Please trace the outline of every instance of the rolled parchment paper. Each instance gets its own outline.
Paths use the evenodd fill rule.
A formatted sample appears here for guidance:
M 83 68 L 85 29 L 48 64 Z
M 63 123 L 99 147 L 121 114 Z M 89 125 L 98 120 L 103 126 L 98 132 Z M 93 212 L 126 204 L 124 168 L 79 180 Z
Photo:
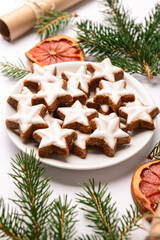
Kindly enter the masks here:
M 28 0 L 23 6 L 1 17 L 0 18 L 0 32 L 5 39 L 9 41 L 12 41 L 22 35 L 29 30 L 34 26 L 37 19 L 45 14 L 47 11 L 55 9 L 61 11 L 62 11 L 74 5 L 83 0 Z

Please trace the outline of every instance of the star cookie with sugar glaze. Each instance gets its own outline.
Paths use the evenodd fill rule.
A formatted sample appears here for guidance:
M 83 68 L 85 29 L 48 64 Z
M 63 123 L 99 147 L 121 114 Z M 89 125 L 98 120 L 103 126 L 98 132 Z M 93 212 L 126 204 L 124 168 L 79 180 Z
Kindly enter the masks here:
M 61 80 L 54 83 L 45 82 L 41 82 L 40 89 L 40 91 L 35 94 L 32 99 L 32 104 L 35 105 L 42 103 L 46 105 L 47 109 L 50 114 L 53 114 L 59 105 L 60 106 L 64 105 L 73 101 L 73 99 L 71 95 L 66 92 L 68 91 L 64 90 L 67 88 L 67 83 L 65 80 Z
M 93 64 L 88 63 L 87 66 L 87 70 L 91 72 L 92 74 L 92 76 L 90 82 L 90 86 L 97 86 L 100 80 L 104 79 L 110 82 L 116 82 L 114 81 L 122 79 L 124 75 L 124 71 L 120 68 L 112 65 L 112 64 L 109 58 L 107 58 L 102 61 L 103 62 L 97 63 L 91 63 Z
M 94 99 L 94 95 L 92 98 L 87 99 L 86 104 L 87 107 L 89 108 L 93 108 L 97 110 L 99 112 L 105 115 L 108 115 L 110 113 L 110 109 L 108 105 L 105 103 L 106 104 L 101 104 L 95 103 Z M 98 93 L 99 89 L 100 88 L 96 88 L 95 94 Z
M 52 65 L 47 67 L 41 67 L 37 64 L 34 63 L 33 66 L 33 73 L 24 80 L 24 86 L 26 86 L 30 88 L 37 89 L 38 89 L 40 83 L 43 82 L 55 82 L 61 80 L 55 76 L 56 74 L 56 67 Z
M 72 152 L 76 155 L 83 159 L 86 158 L 87 152 L 87 141 L 90 135 L 88 134 L 83 133 L 78 131 L 76 131 L 78 135 L 77 134 L 77 138 L 73 143 L 72 148 Z
M 71 95 L 73 98 L 73 102 L 76 102 L 77 100 L 81 102 L 82 104 L 86 104 L 85 103 L 88 97 L 87 96 L 83 91 L 78 88 L 79 83 L 77 81 L 73 82 L 72 81 L 68 81 L 67 84 L 67 90 L 66 88 L 67 93 Z M 64 105 L 69 106 L 73 104 L 71 103 L 69 103 Z
M 71 82 L 78 82 L 78 87 L 84 92 L 88 95 L 89 93 L 89 82 L 91 78 L 91 75 L 87 74 L 86 69 L 86 67 L 85 66 L 81 66 L 76 72 L 68 72 L 66 71 L 62 73 L 62 77 L 63 79 L 68 81 Z
M 90 146 L 97 146 L 103 149 L 104 153 L 109 156 L 111 157 L 114 156 L 117 145 L 129 144 L 130 142 L 130 136 L 120 128 L 120 121 L 119 117 L 117 117 L 115 113 L 111 113 L 111 114 L 107 116 L 105 115 L 99 116 L 99 118 L 95 118 L 91 120 L 91 124 L 94 131 L 90 136 L 87 142 L 87 145 Z
M 94 102 L 101 104 L 105 104 L 106 103 L 112 110 L 116 112 L 122 104 L 124 102 L 134 101 L 135 100 L 135 96 L 133 93 L 126 89 L 126 81 L 124 80 L 120 80 L 116 82 L 113 83 L 102 80 L 101 80 L 99 84 L 100 91 L 96 93 L 96 94 L 94 97 Z
M 20 136 L 22 140 L 22 141 L 26 141 L 27 139 L 31 138 L 33 133 L 36 129 L 49 127 L 48 126 L 46 122 L 45 122 L 43 118 L 45 115 L 47 109 L 46 108 L 43 104 L 41 104 L 34 106 L 28 106 L 22 103 L 19 103 L 17 108 L 17 112 L 9 117 L 8 118 L 6 121 L 6 126 L 13 131 L 19 129 Z
M 12 94 L 12 95 L 8 97 L 7 101 L 14 109 L 18 109 L 17 108 L 18 103 L 23 103 L 29 106 L 31 106 L 31 98 L 33 97 L 34 93 L 30 91 L 27 87 L 23 87 L 20 93 L 18 94 Z
M 71 147 L 72 142 L 77 138 L 77 134 L 75 130 L 62 128 L 57 120 L 53 118 L 51 123 L 51 120 L 49 126 L 49 127 L 44 129 L 40 129 L 36 130 L 33 134 L 33 137 L 39 144 L 38 152 L 40 157 L 46 157 L 54 153 L 59 154 L 65 157 L 67 157 L 69 154 L 69 150 Z
M 98 117 L 98 113 L 95 109 L 89 108 L 88 108 L 80 103 L 81 102 L 77 101 L 70 107 L 62 107 L 57 109 L 57 115 L 64 121 L 62 127 L 76 129 L 84 133 L 91 133 L 91 131 L 90 120 L 95 117 Z
M 126 103 L 125 106 L 120 107 L 118 113 L 119 111 L 120 116 L 121 116 L 128 120 L 126 120 L 126 129 L 130 131 L 136 128 L 141 126 L 141 127 L 149 129 L 154 129 L 155 127 L 153 120 L 153 119 L 159 112 L 159 111 L 158 107 L 149 105 L 145 105 L 138 99 L 134 100 L 136 101 L 130 103 Z

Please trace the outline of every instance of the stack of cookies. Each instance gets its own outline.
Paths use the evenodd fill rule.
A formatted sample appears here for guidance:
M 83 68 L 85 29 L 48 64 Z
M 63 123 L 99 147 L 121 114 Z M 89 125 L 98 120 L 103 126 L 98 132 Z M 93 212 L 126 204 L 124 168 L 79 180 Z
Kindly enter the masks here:
M 114 156 L 116 149 L 118 145 L 130 144 L 131 138 L 128 131 L 132 131 L 138 127 L 150 129 L 155 129 L 153 118 L 159 113 L 159 109 L 155 106 L 146 105 L 139 100 L 132 92 L 128 90 L 124 79 L 124 71 L 120 68 L 112 65 L 110 59 L 108 58 L 99 63 L 90 63 L 82 64 L 75 72 L 69 71 L 61 72 L 61 76 L 57 76 L 57 70 L 55 65 L 51 65 L 43 68 L 38 65 L 34 64 L 33 69 L 33 73 L 23 81 L 23 87 L 19 94 L 12 94 L 7 101 L 15 110 L 15 114 L 11 115 L 6 120 L 6 126 L 13 131 L 18 131 L 21 139 L 24 143 L 34 139 L 38 144 L 38 152 L 40 157 L 50 157 L 54 153 L 62 155 L 66 157 L 72 152 L 81 158 L 85 158 L 87 154 L 87 148 L 95 146 L 101 148 L 106 155 L 111 157 Z

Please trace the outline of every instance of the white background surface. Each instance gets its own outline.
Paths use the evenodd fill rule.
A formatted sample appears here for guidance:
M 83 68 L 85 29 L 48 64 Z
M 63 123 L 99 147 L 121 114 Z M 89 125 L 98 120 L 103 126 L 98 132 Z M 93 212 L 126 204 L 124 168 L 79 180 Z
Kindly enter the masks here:
M 112 167 L 96 170 L 88 171 L 79 171 L 60 169 L 49 166 L 44 174 L 51 178 L 51 189 L 54 190 L 52 197 L 56 197 L 59 195 L 68 194 L 69 199 L 73 199 L 73 204 L 75 201 L 75 193 L 82 191 L 78 184 L 82 183 L 90 178 L 94 177 L 97 182 L 101 181 L 103 184 L 108 182 L 109 190 L 111 192 L 113 200 L 117 202 L 116 204 L 120 215 L 126 212 L 124 211 L 129 208 L 130 204 L 134 204 L 130 192 L 130 185 L 132 176 L 135 170 L 140 164 L 144 162 L 145 157 L 150 151 L 154 144 L 160 140 L 160 117 L 158 117 L 157 126 L 152 140 L 149 145 L 131 161 L 127 161 Z M 13 206 L 12 202 L 7 199 L 16 197 L 14 191 L 18 190 L 14 187 L 11 177 L 7 174 L 12 172 L 10 159 L 19 151 L 11 141 L 6 132 L 3 121 L 3 113 L 5 102 L 16 81 L 7 79 L 0 74 L 0 112 L 0 155 L 1 153 L 0 162 L 0 195 L 4 198 L 5 202 Z M 33 29 L 18 39 L 11 43 L 6 41 L 0 36 L 0 61 L 3 57 L 12 62 L 20 57 L 26 65 L 29 66 L 24 53 L 34 46 L 39 40 Z M 70 9 L 70 11 L 76 11 L 82 19 L 86 19 L 87 18 L 98 21 L 102 21 L 102 16 L 98 2 L 98 0 L 86 0 Z M 131 16 L 136 17 L 138 21 L 143 21 L 144 16 L 154 7 L 156 0 L 123 0 L 124 6 L 130 8 L 132 13 Z M 145 77 L 136 74 L 136 77 L 144 86 L 149 92 L 158 107 L 160 107 L 160 99 L 159 95 L 160 89 L 160 78 L 158 77 L 154 80 L 150 80 Z M 0 16 L 22 5 L 24 1 L 20 0 L 5 0 L 0 6 Z M 80 223 L 77 224 L 78 234 L 90 231 L 85 226 L 85 222 L 81 213 L 79 211 L 79 217 Z M 144 240 L 147 233 L 142 230 L 137 230 L 132 234 L 132 239 Z M 76 33 L 68 28 L 64 33 L 76 38 Z

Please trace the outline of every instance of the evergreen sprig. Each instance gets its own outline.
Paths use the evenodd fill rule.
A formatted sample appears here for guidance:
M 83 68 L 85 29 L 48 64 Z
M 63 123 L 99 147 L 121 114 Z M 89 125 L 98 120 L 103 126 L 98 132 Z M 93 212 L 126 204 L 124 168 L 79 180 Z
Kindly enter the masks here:
M 101 237 L 101 239 L 108 240 L 116 240 L 129 239 L 130 232 L 139 227 L 138 222 L 143 216 L 139 214 L 137 205 L 135 210 L 131 205 L 131 209 L 127 211 L 126 215 L 122 215 L 122 218 L 119 218 L 117 209 L 115 206 L 115 202 L 111 204 L 111 194 L 106 194 L 108 190 L 107 184 L 102 187 L 100 182 L 97 189 L 95 188 L 95 184 L 94 180 L 89 179 L 89 183 L 84 183 L 84 186 L 82 186 L 84 193 L 77 194 L 79 203 L 85 206 L 81 208 L 85 213 L 85 217 L 92 223 L 87 226 L 94 229 L 95 234 Z
M 101 2 L 103 6 L 103 13 L 105 18 L 103 24 L 99 24 L 89 20 L 84 20 L 77 23 L 77 30 L 78 40 L 83 49 L 85 49 L 88 54 L 94 56 L 98 61 L 102 61 L 104 58 L 109 57 L 114 65 L 116 65 L 122 68 L 126 71 L 134 73 L 140 73 L 146 75 L 150 78 L 152 78 L 160 73 L 160 69 L 159 65 L 160 61 L 160 42 L 159 35 L 160 13 L 160 5 L 158 4 L 156 5 L 154 10 L 150 13 L 149 18 L 145 18 L 145 22 L 144 25 L 135 22 L 135 19 L 131 19 L 128 9 L 127 12 L 122 5 L 118 0 L 103 0 Z
M 52 193 L 50 190 L 49 179 L 48 177 L 42 178 L 42 175 L 46 169 L 41 167 L 40 161 L 36 159 L 36 157 L 32 150 L 29 155 L 27 153 L 21 154 L 16 155 L 15 159 L 12 159 L 12 164 L 13 174 L 10 174 L 14 181 L 14 182 L 18 189 L 18 192 L 16 192 L 17 200 L 12 200 L 19 208 L 20 212 L 14 211 L 9 211 L 10 207 L 6 208 L 4 204 L 3 199 L 1 199 L 0 204 L 0 236 L 6 237 L 6 239 L 29 240 L 49 240 L 70 239 L 70 236 L 72 236 L 72 230 L 74 233 L 74 226 L 75 222 L 74 218 L 75 214 L 75 206 L 71 207 L 70 208 L 71 202 L 68 202 L 67 197 L 65 197 L 65 201 L 63 205 L 60 196 L 58 200 L 55 199 L 49 203 L 49 196 L 50 198 Z M 63 211 L 63 216 L 59 214 L 58 219 L 61 224 L 57 229 L 56 224 L 57 215 L 58 211 L 62 213 Z M 55 228 L 53 228 L 53 224 L 55 224 Z M 67 236 L 68 238 L 63 237 Z
M 127 210 L 127 214 L 123 215 L 119 219 L 117 208 L 115 207 L 115 203 L 111 203 L 111 195 L 108 191 L 107 184 L 103 187 L 100 182 L 97 187 L 94 180 L 89 179 L 89 183 L 85 183 L 82 187 L 83 192 L 78 194 L 77 195 L 77 203 L 82 204 L 81 208 L 85 213 L 85 218 L 91 222 L 87 227 L 92 228 L 93 232 L 91 235 L 85 234 L 75 237 L 75 228 L 77 213 L 76 209 L 77 205 L 72 205 L 72 201 L 68 201 L 68 197 L 64 196 L 62 200 L 59 195 L 58 199 L 50 200 L 52 192 L 49 183 L 50 178 L 41 176 L 45 173 L 45 168 L 41 167 L 40 159 L 36 160 L 36 156 L 32 150 L 29 155 L 26 153 L 17 154 L 14 160 L 12 158 L 12 166 L 13 172 L 11 175 L 18 190 L 16 193 L 17 199 L 12 201 L 18 206 L 18 209 L 14 211 L 5 206 L 3 199 L 0 200 L 0 237 L 6 237 L 6 239 L 23 240 L 69 240 L 73 239 L 78 240 L 118 240 L 129 239 L 129 235 L 132 230 L 139 227 L 138 222 L 142 217 L 138 213 L 138 207 Z
M 159 142 L 155 144 L 151 152 L 148 154 L 147 159 L 152 160 L 157 160 L 155 159 L 160 160 L 160 140 Z
M 45 15 L 47 16 L 43 16 L 38 19 L 36 23 L 35 28 L 38 28 L 37 34 L 38 33 L 41 39 L 41 40 L 45 39 L 54 35 L 59 31 L 62 31 L 68 24 L 72 19 L 78 16 L 76 13 L 70 14 L 72 13 L 66 12 L 61 12 L 56 10 L 52 10 Z
M 3 60 L 5 61 L 1 61 L 0 64 L 0 72 L 5 76 L 11 79 L 15 79 L 18 80 L 24 77 L 29 73 L 32 72 L 28 69 L 27 69 L 21 59 L 18 59 L 18 61 L 13 63 L 10 62 L 5 59 Z

